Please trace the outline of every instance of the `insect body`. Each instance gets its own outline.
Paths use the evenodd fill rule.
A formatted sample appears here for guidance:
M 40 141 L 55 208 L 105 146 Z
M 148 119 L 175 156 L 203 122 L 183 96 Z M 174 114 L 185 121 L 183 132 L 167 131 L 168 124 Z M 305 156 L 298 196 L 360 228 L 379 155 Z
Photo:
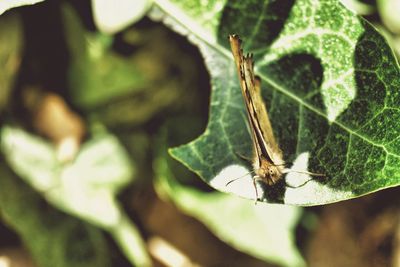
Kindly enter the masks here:
M 245 104 L 251 132 L 254 153 L 253 166 L 255 174 L 253 181 L 260 180 L 269 185 L 273 185 L 282 178 L 285 168 L 282 153 L 274 137 L 271 124 L 268 115 L 264 102 L 261 96 L 260 87 L 260 79 L 254 75 L 254 62 L 251 54 L 244 56 L 241 47 L 241 41 L 238 35 L 229 35 L 229 39 L 232 51 L 235 61 L 240 82 L 240 86 Z

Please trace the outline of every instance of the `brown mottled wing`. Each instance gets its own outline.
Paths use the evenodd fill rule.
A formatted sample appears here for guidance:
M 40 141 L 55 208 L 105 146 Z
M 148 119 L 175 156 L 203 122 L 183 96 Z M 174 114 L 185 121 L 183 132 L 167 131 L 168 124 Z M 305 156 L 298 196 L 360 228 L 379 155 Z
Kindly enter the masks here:
M 245 102 L 251 130 L 256 156 L 261 163 L 262 158 L 266 159 L 272 164 L 282 164 L 282 154 L 274 137 L 271 124 L 267 112 L 264 102 L 261 96 L 260 87 L 260 82 L 259 78 L 254 76 L 252 55 L 243 56 L 243 53 L 241 49 L 241 41 L 237 35 L 230 35 L 229 38 L 239 76 L 243 97 Z

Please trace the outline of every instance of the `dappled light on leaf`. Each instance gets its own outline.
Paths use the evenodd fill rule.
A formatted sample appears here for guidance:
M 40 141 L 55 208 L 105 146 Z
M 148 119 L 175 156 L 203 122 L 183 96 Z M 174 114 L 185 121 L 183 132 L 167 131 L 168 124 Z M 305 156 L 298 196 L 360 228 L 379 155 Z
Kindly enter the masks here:
M 241 10 L 236 17 L 225 16 L 217 35 L 211 29 L 206 36 L 195 27 L 188 29 L 194 42 L 200 47 L 211 75 L 212 92 L 208 127 L 202 135 L 190 143 L 171 150 L 171 155 L 180 161 L 211 185 L 215 185 L 215 178 L 225 181 L 233 178 L 221 178 L 221 171 L 234 164 L 246 164 L 242 157 L 251 158 L 252 148 L 251 139 L 246 122 L 245 109 L 240 95 L 239 82 L 235 76 L 234 65 L 227 46 L 226 34 L 240 33 L 246 51 L 254 53 L 256 74 L 261 77 L 263 94 L 276 138 L 284 155 L 285 162 L 294 162 L 303 153 L 308 153 L 308 166 L 303 171 L 324 174 L 324 178 L 312 177 L 310 182 L 296 188 L 287 187 L 285 182 L 275 186 L 263 186 L 262 193 L 266 202 L 302 205 L 319 205 L 355 197 L 386 188 L 396 186 L 400 183 L 400 154 L 396 152 L 400 131 L 397 126 L 399 98 L 399 67 L 388 45 L 372 26 L 335 1 L 323 1 L 316 4 L 303 0 L 293 2 L 287 16 L 278 28 L 274 28 L 275 21 L 266 19 L 276 11 L 266 2 L 262 9 L 251 12 L 251 8 L 243 4 L 225 4 L 224 9 Z M 173 11 L 172 6 L 183 13 L 189 12 L 184 5 L 175 2 L 170 6 L 161 1 L 156 1 L 168 16 L 177 19 L 181 13 Z M 304 174 L 289 173 L 290 183 L 299 184 L 304 180 Z M 257 16 L 259 24 L 252 31 L 246 30 L 247 19 L 253 19 Z M 186 25 L 197 24 L 200 28 L 204 21 L 194 16 Z M 174 22 L 166 19 L 166 24 Z M 219 44 L 213 43 L 217 37 Z
M 210 185 L 219 190 L 225 192 L 231 192 L 237 195 L 245 198 L 252 199 L 256 200 L 256 196 L 255 189 L 253 183 L 252 173 L 247 169 L 242 166 L 238 165 L 232 165 L 225 168 L 210 181 Z

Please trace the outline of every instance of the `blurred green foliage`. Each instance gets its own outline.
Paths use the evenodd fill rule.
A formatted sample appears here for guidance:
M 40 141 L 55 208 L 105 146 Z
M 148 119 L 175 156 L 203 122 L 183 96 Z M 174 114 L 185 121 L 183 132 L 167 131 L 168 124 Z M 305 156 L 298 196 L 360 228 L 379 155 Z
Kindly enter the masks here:
M 94 31 L 87 25 L 79 12 L 81 6 L 64 3 L 47 3 L 10 12 L 0 17 L 1 47 L 0 62 L 5 75 L 1 76 L 0 112 L 4 122 L 1 131 L 2 162 L 1 169 L 4 173 L 1 178 L 1 214 L 7 224 L 17 231 L 39 266 L 111 266 L 111 256 L 102 229 L 110 234 L 130 262 L 137 266 L 150 266 L 149 257 L 140 233 L 117 200 L 117 194 L 137 180 L 143 184 L 151 183 L 151 162 L 147 162 L 152 135 L 157 133 L 152 121 L 164 120 L 164 112 L 173 113 L 201 99 L 206 99 L 206 95 L 199 98 L 197 90 L 189 90 L 198 80 L 197 67 L 190 58 L 181 55 L 188 52 L 176 50 L 177 41 L 163 44 L 168 35 L 164 27 L 145 23 L 114 36 Z M 74 161 L 67 163 L 58 162 L 54 144 L 33 132 L 29 133 L 25 128 L 32 132 L 31 119 L 37 115 L 25 106 L 24 89 L 30 86 L 37 86 L 39 90 L 50 91 L 60 94 L 83 115 L 89 129 L 86 139 Z M 56 225 L 50 231 L 46 224 L 40 225 L 41 218 L 47 216 L 48 223 Z M 49 29 L 49 35 L 34 34 L 40 27 Z M 61 17 L 41 17 L 48 12 L 59 13 Z M 46 210 L 36 209 L 37 202 L 47 206 Z M 207 109 L 199 105 L 194 112 Z M 61 23 L 48 24 L 53 20 L 61 20 Z M 57 35 L 60 39 L 51 35 L 53 31 L 58 31 Z M 114 134 L 104 131 L 107 126 Z M 62 210 L 68 214 L 61 213 L 52 207 Z M 140 170 L 134 171 L 139 162 Z M 21 49 L 23 45 L 27 46 L 23 53 Z M 24 209 L 29 210 L 26 214 L 20 211 Z M 20 178 L 34 190 L 30 189 Z
M 110 256 L 107 250 L 106 240 L 100 230 L 89 224 L 80 220 L 67 215 L 53 208 L 30 187 L 17 177 L 15 173 L 6 165 L 3 157 L 0 166 L 0 212 L 2 219 L 16 231 L 29 249 L 37 264 L 44 267 L 57 266 L 110 266 Z
M 5 106 L 9 100 L 10 94 L 16 78 L 18 69 L 20 65 L 21 59 L 21 50 L 23 45 L 22 34 L 22 29 L 21 20 L 19 15 L 4 15 L 0 17 L 0 64 L 1 68 L 0 83 L 0 115 L 4 110 Z
M 203 223 L 222 240 L 239 250 L 271 263 L 275 263 L 281 266 L 305 266 L 305 262 L 296 247 L 295 242 L 294 231 L 302 212 L 302 207 L 273 205 L 257 205 L 252 202 L 219 192 L 209 192 L 190 186 L 190 174 L 188 170 L 184 171 L 176 167 L 176 163 L 167 154 L 166 140 L 177 138 L 168 131 L 168 126 L 164 130 L 165 136 L 160 138 L 157 147 L 157 156 L 154 163 L 154 167 L 157 178 L 155 186 L 158 194 L 167 200 L 172 201 L 184 212 L 194 217 Z M 168 123 L 171 130 L 180 127 L 175 123 Z M 226 265 L 235 264 L 227 259 Z M 180 177 L 180 183 L 176 177 Z

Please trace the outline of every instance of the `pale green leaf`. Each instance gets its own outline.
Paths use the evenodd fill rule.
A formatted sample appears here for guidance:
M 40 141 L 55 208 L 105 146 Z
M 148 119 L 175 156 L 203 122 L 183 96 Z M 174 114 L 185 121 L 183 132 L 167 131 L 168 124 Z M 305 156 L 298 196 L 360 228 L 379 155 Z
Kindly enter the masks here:
M 81 150 L 74 161 L 63 165 L 57 161 L 55 147 L 50 143 L 36 136 L 30 134 L 20 129 L 6 126 L 1 129 L 1 148 L 8 162 L 16 173 L 40 193 L 54 206 L 66 212 L 90 222 L 106 230 L 111 232 L 131 262 L 141 266 L 149 266 L 149 259 L 142 240 L 137 229 L 130 221 L 117 201 L 116 194 L 132 180 L 133 174 L 132 164 L 126 151 L 114 136 L 106 133 L 100 133 L 82 145 Z M 121 232 L 128 234 L 130 238 L 121 238 Z
M 10 227 L 15 230 L 29 251 L 33 259 L 38 266 L 47 267 L 59 266 L 60 267 L 67 267 L 71 266 L 80 267 L 105 267 L 110 266 L 110 257 L 105 238 L 101 231 L 93 226 L 80 220 L 67 215 L 51 207 L 35 192 L 29 186 L 16 176 L 6 164 L 3 157 L 0 155 L 0 209 L 1 219 Z
M 0 0 L 0 15 L 4 13 L 6 11 L 12 8 L 27 5 L 32 5 L 43 1 L 45 0 Z
M 377 7 L 383 22 L 388 29 L 392 32 L 396 34 L 400 34 L 400 1 L 396 0 L 377 0 Z
M 117 2 L 110 0 L 92 0 L 92 5 L 94 20 L 99 30 L 105 33 L 112 34 L 117 32 L 121 30 L 131 24 L 141 19 L 146 13 L 151 5 L 152 0 L 120 0 Z
M 68 47 L 70 54 L 70 66 L 68 75 L 69 89 L 73 103 L 86 110 L 98 107 L 114 99 L 123 97 L 130 93 L 138 90 L 147 84 L 147 80 L 143 73 L 131 59 L 125 58 L 112 50 L 113 36 L 97 32 L 90 32 L 85 29 L 76 12 L 69 4 L 63 4 L 62 9 L 63 19 L 65 27 L 65 33 Z

